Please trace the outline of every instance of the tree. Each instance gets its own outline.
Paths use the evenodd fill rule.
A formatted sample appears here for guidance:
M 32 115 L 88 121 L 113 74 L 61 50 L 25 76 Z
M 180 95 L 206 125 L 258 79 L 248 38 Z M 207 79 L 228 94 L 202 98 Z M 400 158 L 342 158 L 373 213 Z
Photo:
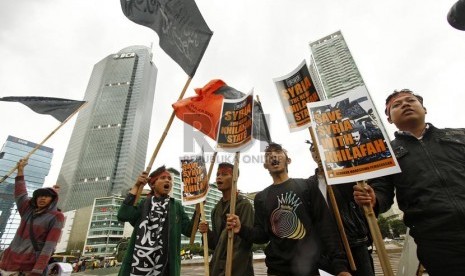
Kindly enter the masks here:
M 387 237 L 390 238 L 394 238 L 406 233 L 406 231 L 407 227 L 405 225 L 402 220 L 398 219 L 398 216 L 396 215 L 385 217 L 381 214 L 378 218 L 378 224 L 383 238 Z
M 388 219 L 380 215 L 378 218 L 378 223 L 380 230 L 381 233 L 383 238 L 391 236 L 390 235 L 389 228 L 389 224 Z
M 403 222 L 404 221 L 398 220 L 400 219 L 395 219 L 390 222 L 390 225 L 394 235 L 394 237 L 398 237 L 401 235 L 406 233 L 407 228 Z

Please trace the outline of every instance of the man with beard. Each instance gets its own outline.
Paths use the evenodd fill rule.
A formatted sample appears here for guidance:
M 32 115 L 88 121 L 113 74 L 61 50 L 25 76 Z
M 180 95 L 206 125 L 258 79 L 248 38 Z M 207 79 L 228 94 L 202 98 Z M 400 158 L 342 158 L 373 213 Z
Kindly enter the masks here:
M 391 207 L 395 194 L 400 209 L 404 212 L 403 222 L 410 228 L 410 233 L 417 245 L 417 254 L 418 258 L 429 274 L 433 276 L 439 275 L 456 276 L 464 275 L 465 267 L 465 129 L 438 129 L 431 124 L 425 122 L 426 109 L 423 105 L 423 98 L 407 89 L 395 91 L 386 99 L 386 107 L 385 111 L 389 122 L 395 124 L 398 129 L 391 144 L 401 169 L 400 173 L 370 180 L 365 189 L 354 185 L 354 197 L 358 204 L 369 204 L 378 212 L 383 213 Z
M 181 233 L 190 238 L 192 228 L 192 224 L 180 202 L 169 196 L 173 183 L 172 177 L 169 171 L 163 166 L 158 168 L 149 175 L 145 171 L 140 175 L 121 206 L 118 212 L 118 220 L 125 222 L 130 222 L 134 229 L 120 270 L 118 275 L 124 276 L 131 275 L 149 275 L 172 276 L 180 276 L 181 260 L 180 254 L 181 246 Z M 139 187 L 148 183 L 151 188 L 151 193 L 134 207 L 135 200 Z
M 222 197 L 215 206 L 211 213 L 212 230 L 209 229 L 207 221 L 199 223 L 199 232 L 203 233 L 207 233 L 209 249 L 214 250 L 210 263 L 210 275 L 220 276 L 225 275 L 227 245 L 228 241 L 228 232 L 226 228 L 226 217 L 230 212 L 230 201 L 232 194 L 232 186 L 234 165 L 227 163 L 220 163 L 218 166 L 216 181 L 218 188 L 222 193 Z M 250 276 L 254 275 L 252 260 L 252 243 L 246 241 L 235 235 L 234 238 L 232 275 L 237 276 Z M 243 224 L 252 227 L 254 214 L 252 205 L 249 200 L 238 194 L 236 195 L 236 209 L 235 213 L 240 217 Z
M 254 200 L 255 214 L 254 227 L 242 225 L 238 215 L 230 215 L 227 220 L 228 228 L 239 234 L 242 239 L 256 243 L 265 243 L 269 242 L 265 249 L 267 270 L 268 275 L 283 276 L 303 276 L 318 275 L 318 262 L 322 253 L 330 259 L 331 273 L 341 276 L 351 275 L 348 271 L 345 255 L 340 247 L 340 240 L 335 223 L 330 213 L 324 198 L 318 187 L 318 180 L 314 177 L 306 179 L 293 179 L 288 176 L 288 165 L 292 162 L 281 145 L 271 142 L 265 151 L 265 161 L 264 166 L 270 174 L 274 183 L 257 194 Z

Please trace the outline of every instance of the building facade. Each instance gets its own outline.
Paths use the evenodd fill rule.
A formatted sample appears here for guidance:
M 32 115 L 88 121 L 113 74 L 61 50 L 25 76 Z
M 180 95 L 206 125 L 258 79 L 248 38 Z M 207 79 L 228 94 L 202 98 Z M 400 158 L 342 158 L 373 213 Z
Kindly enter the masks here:
M 342 94 L 357 87 L 364 85 L 364 81 L 352 56 L 348 46 L 341 32 L 338 31 L 334 33 L 310 43 L 311 57 L 310 68 L 310 72 L 316 88 L 322 98 L 331 98 Z
M 58 182 L 61 186 L 60 194 L 62 211 L 72 210 L 92 205 L 95 198 L 106 197 L 126 191 L 144 168 L 149 134 L 157 71 L 152 61 L 152 54 L 150 48 L 143 46 L 131 46 L 106 57 L 95 65 L 85 94 L 84 100 L 88 101 L 88 106 L 79 113 L 58 178 Z
M 108 257 L 114 255 L 118 243 L 124 236 L 124 222 L 118 221 L 117 216 L 118 210 L 122 203 L 124 198 L 117 196 L 96 198 L 93 205 L 85 243 L 84 245 L 83 256 L 93 256 Z
M 11 242 L 20 224 L 20 216 L 17 210 L 14 198 L 14 183 L 16 175 L 16 171 L 0 185 L 0 249 L 6 249 Z M 28 164 L 25 168 L 24 171 L 28 194 L 32 197 L 33 191 L 43 186 L 45 179 L 49 172 L 53 155 L 53 149 L 45 146 L 41 146 L 29 157 Z M 14 167 L 20 159 L 24 157 L 38 145 L 29 141 L 12 136 L 8 136 L 0 152 L 0 175 L 4 176 Z

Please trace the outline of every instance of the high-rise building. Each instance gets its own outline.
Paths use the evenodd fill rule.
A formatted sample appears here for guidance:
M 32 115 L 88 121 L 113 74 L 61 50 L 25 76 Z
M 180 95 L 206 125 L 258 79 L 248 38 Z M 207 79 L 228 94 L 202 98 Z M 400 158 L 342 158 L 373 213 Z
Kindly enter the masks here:
M 14 199 L 14 184 L 16 172 L 0 184 L 0 249 L 5 249 L 11 242 L 20 223 L 20 217 Z M 28 194 L 32 197 L 33 191 L 43 186 L 45 179 L 49 172 L 53 155 L 53 149 L 45 146 L 41 146 L 28 158 L 28 165 L 25 167 L 24 172 Z M 38 145 L 29 141 L 12 136 L 8 136 L 7 139 L 0 152 L 0 176 L 6 175 L 16 165 L 19 160 L 24 157 Z
M 365 85 L 362 77 L 350 52 L 349 48 L 341 32 L 339 31 L 310 43 L 311 57 L 310 68 L 310 72 L 315 84 L 316 89 L 323 98 L 331 98 L 342 94 L 357 87 Z
M 85 95 L 84 100 L 88 101 L 88 106 L 79 113 L 58 178 L 58 182 L 61 186 L 60 195 L 60 206 L 65 211 L 82 208 L 93 204 L 95 198 L 111 196 L 127 190 L 144 168 L 149 134 L 157 71 L 157 67 L 153 64 L 151 49 L 144 46 L 132 46 L 123 49 L 117 53 L 109 55 L 95 65 Z
M 90 221 L 87 233 L 86 241 L 84 246 L 83 255 L 111 256 L 115 252 L 117 244 L 123 237 L 125 223 L 118 221 L 117 216 L 118 210 L 125 198 L 114 196 L 110 197 L 96 198 L 93 205 Z

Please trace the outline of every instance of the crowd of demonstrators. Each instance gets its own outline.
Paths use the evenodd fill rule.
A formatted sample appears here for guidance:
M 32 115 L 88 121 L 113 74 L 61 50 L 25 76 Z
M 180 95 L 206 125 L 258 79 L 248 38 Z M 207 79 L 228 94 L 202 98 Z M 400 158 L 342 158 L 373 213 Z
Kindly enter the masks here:
M 226 228 L 226 220 L 227 216 L 230 212 L 230 202 L 231 196 L 235 193 L 232 191 L 233 173 L 234 165 L 227 163 L 219 163 L 217 171 L 216 183 L 218 188 L 222 193 L 222 198 L 216 204 L 211 213 L 212 229 L 211 231 L 207 222 L 200 222 L 199 227 L 199 232 L 203 233 L 207 233 L 208 246 L 213 252 L 210 264 L 210 275 L 214 275 L 221 276 L 225 274 L 228 238 L 228 231 Z M 254 275 L 253 266 L 252 243 L 244 240 L 235 234 L 234 240 L 232 264 L 236 264 L 232 268 L 231 275 L 238 276 L 249 276 Z M 251 227 L 253 226 L 254 214 L 253 207 L 249 200 L 240 195 L 236 194 L 236 206 L 235 212 L 241 219 L 242 224 Z
M 399 207 L 404 213 L 404 221 L 417 245 L 417 255 L 420 262 L 431 276 L 444 275 L 453 276 L 464 275 L 465 265 L 465 129 L 440 129 L 425 121 L 427 111 L 423 104 L 423 98 L 407 89 L 395 91 L 386 99 L 386 113 L 389 123 L 393 123 L 398 129 L 395 134 L 395 138 L 391 143 L 394 153 L 403 172 L 370 180 L 369 185 L 364 189 L 358 186 L 354 186 L 354 197 L 358 204 L 369 204 L 379 213 L 387 211 L 393 203 L 394 196 L 396 196 Z
M 350 271 L 353 276 L 375 276 L 371 246 L 372 248 L 372 241 L 367 222 L 362 210 L 356 203 L 352 195 L 353 192 L 352 185 L 348 184 L 331 185 L 338 208 L 344 229 L 354 261 L 356 267 L 355 271 Z M 331 210 L 332 206 L 328 200 L 327 186 L 320 156 L 317 152 L 314 144 L 311 142 L 310 150 L 313 159 L 318 165 L 315 171 L 315 175 L 312 176 L 313 180 L 318 182 L 320 190 L 325 197 Z
M 64 215 L 57 208 L 58 195 L 53 188 L 41 188 L 34 191 L 32 198 L 28 197 L 24 175 L 24 169 L 28 162 L 26 159 L 21 159 L 17 164 L 17 174 L 15 181 L 14 195 L 18 211 L 21 217 L 20 225 L 10 245 L 3 253 L 0 263 L 0 271 L 2 276 L 26 274 L 31 275 L 41 275 L 45 273 L 50 259 L 54 251 L 61 234 L 64 223 Z
M 296 179 L 288 177 L 288 165 L 292 162 L 285 150 L 281 145 L 271 142 L 265 151 L 265 161 L 264 166 L 272 176 L 273 184 L 269 186 L 257 194 L 254 200 L 255 216 L 253 228 L 241 224 L 240 218 L 236 215 L 229 215 L 227 221 L 228 228 L 239 234 L 242 239 L 255 243 L 268 243 L 265 249 L 265 260 L 268 275 L 318 275 L 320 254 L 327 256 L 329 260 L 328 264 L 329 272 L 339 276 L 352 275 L 348 272 L 346 257 L 342 249 L 340 240 L 335 223 L 323 196 L 318 187 L 318 183 L 315 178 L 303 179 Z
M 181 257 L 180 258 L 181 244 L 181 234 L 190 237 L 192 230 L 192 222 L 188 217 L 179 201 L 169 196 L 173 183 L 172 174 L 163 166 L 158 168 L 149 175 L 146 171 L 141 174 L 123 202 L 118 212 L 118 220 L 125 222 L 129 222 L 134 228 L 119 274 L 120 275 L 166 275 L 175 276 L 180 275 Z M 134 205 L 139 188 L 149 183 L 151 189 L 151 193 L 135 205 Z

